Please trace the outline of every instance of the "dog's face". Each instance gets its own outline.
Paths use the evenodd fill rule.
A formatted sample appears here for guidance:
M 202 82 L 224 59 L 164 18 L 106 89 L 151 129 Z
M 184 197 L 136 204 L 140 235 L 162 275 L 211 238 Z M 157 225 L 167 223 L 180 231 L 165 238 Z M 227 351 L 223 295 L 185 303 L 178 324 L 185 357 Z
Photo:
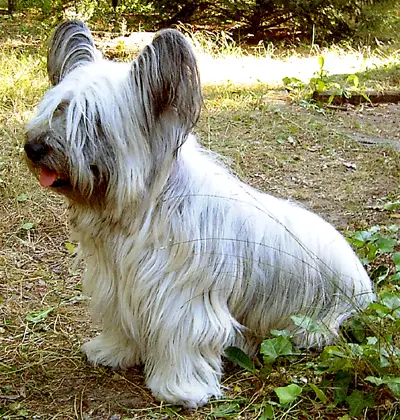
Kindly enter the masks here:
M 144 193 L 159 167 L 172 161 L 199 117 L 202 100 L 198 73 L 195 58 L 190 45 L 180 33 L 170 30 L 161 31 L 132 63 L 117 63 L 104 60 L 95 46 L 89 30 L 81 22 L 69 21 L 59 26 L 52 37 L 48 54 L 48 74 L 53 85 L 40 104 L 36 115 L 28 125 L 25 147 L 29 167 L 39 179 L 41 184 L 67 196 L 73 202 L 98 205 L 110 200 L 134 198 Z

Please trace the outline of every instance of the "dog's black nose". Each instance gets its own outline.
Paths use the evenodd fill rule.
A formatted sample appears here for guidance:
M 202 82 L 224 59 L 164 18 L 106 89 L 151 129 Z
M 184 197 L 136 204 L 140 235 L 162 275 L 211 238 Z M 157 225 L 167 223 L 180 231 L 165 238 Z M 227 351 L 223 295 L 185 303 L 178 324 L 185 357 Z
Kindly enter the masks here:
M 47 154 L 48 150 L 47 146 L 41 143 L 40 143 L 29 142 L 25 144 L 24 149 L 29 159 L 34 162 L 38 162 L 39 161 Z

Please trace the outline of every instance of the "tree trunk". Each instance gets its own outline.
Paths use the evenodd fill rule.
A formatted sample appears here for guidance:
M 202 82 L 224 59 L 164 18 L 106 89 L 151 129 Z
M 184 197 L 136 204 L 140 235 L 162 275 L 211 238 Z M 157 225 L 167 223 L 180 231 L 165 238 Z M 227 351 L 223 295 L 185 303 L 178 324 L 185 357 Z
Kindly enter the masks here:
M 11 14 L 14 12 L 15 12 L 16 4 L 16 0 L 8 0 L 8 13 Z

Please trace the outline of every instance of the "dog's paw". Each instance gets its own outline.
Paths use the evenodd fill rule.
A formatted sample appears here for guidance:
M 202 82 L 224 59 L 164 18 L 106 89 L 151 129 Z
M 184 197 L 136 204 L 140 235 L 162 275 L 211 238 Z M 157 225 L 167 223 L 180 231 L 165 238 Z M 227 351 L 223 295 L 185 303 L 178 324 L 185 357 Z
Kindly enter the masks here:
M 120 368 L 126 368 L 138 364 L 138 358 L 134 346 L 126 340 L 120 340 L 115 336 L 102 334 L 83 345 L 82 350 L 86 355 L 89 362 L 94 365 L 102 365 L 111 367 L 115 369 Z
M 194 409 L 203 406 L 212 398 L 221 398 L 222 394 L 218 385 L 212 387 L 197 383 L 193 384 L 190 383 L 186 384 L 179 384 L 179 386 L 175 384 L 168 384 L 156 383 L 156 380 L 152 380 L 153 384 L 148 385 L 156 399 L 170 403 L 174 405 L 180 405 L 189 409 Z

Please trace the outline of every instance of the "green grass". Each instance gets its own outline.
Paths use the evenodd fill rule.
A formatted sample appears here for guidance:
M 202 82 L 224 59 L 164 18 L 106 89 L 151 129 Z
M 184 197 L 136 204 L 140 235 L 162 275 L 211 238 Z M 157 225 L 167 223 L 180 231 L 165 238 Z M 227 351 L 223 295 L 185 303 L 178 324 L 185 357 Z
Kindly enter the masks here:
M 196 131 L 204 145 L 224 155 L 229 165 L 244 179 L 256 187 L 279 196 L 297 200 L 323 216 L 344 232 L 360 253 L 377 286 L 380 301 L 369 309 L 365 315 L 347 324 L 341 341 L 321 352 L 296 352 L 287 338 L 271 337 L 266 341 L 258 358 L 251 361 L 237 353 L 230 359 L 240 363 L 241 369 L 227 361 L 223 384 L 226 389 L 225 398 L 191 412 L 155 401 L 144 385 L 140 367 L 117 373 L 106 368 L 89 366 L 80 350 L 81 344 L 96 333 L 96 327 L 91 324 L 85 299 L 81 293 L 81 267 L 73 267 L 66 223 L 66 209 L 62 199 L 42 191 L 28 172 L 23 161 L 24 126 L 47 87 L 43 44 L 47 26 L 14 27 L 9 31 L 3 30 L 0 56 L 0 279 L 0 417 L 53 419 L 108 418 L 115 414 L 128 418 L 214 419 L 219 418 L 268 419 L 348 419 L 352 417 L 394 419 L 399 417 L 397 382 L 399 375 L 399 324 L 399 234 L 392 226 L 399 219 L 399 153 L 388 146 L 369 146 L 353 141 L 354 134 L 400 141 L 398 126 L 399 108 L 387 105 L 375 108 L 361 108 L 340 112 L 299 106 L 288 98 L 277 75 L 239 84 L 232 80 L 217 84 L 211 79 L 205 81 L 205 109 Z M 217 49 L 210 44 L 206 49 L 219 71 L 217 79 L 221 78 L 234 63 L 240 69 L 249 62 L 240 59 L 258 60 L 286 69 L 299 64 L 305 52 L 281 55 L 277 49 L 251 57 L 237 46 Z M 385 65 L 363 73 L 366 83 L 380 83 L 382 87 L 399 89 L 399 82 L 391 67 L 398 65 L 398 55 L 383 50 L 367 52 L 368 57 L 385 57 Z M 313 51 L 306 59 L 317 67 L 318 55 L 327 55 L 329 51 Z M 253 73 L 245 66 L 240 77 Z M 271 358 L 271 345 L 276 351 L 276 357 Z M 111 54 L 126 56 L 126 51 Z

